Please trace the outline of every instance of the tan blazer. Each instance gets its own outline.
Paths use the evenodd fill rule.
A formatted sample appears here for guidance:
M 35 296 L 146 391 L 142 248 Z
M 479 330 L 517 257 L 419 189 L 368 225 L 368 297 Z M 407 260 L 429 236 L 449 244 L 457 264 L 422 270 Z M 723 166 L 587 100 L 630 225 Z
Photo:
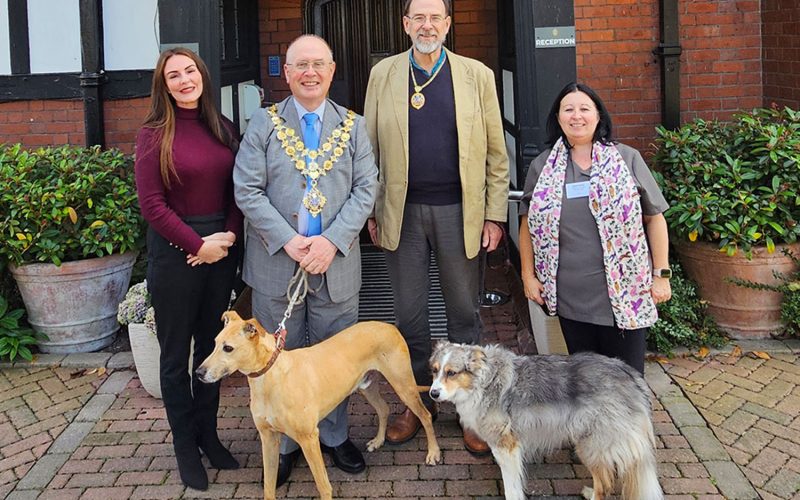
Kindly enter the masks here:
M 446 51 L 451 68 L 456 109 L 464 222 L 464 240 L 467 258 L 474 258 L 479 252 L 482 228 L 485 220 L 506 222 L 509 183 L 508 160 L 493 72 L 480 62 Z M 375 209 L 380 245 L 389 250 L 395 250 L 399 243 L 408 183 L 408 167 L 409 51 L 381 60 L 371 71 L 365 101 L 365 114 L 367 130 L 379 169 L 379 186 Z

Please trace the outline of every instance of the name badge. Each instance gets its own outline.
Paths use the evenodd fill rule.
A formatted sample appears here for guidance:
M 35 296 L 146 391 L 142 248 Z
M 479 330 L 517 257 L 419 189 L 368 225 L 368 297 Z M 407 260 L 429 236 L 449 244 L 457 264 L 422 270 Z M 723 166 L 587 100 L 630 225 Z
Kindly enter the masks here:
M 569 199 L 580 198 L 589 196 L 590 186 L 590 181 L 583 181 L 585 182 L 570 183 L 566 185 L 566 197 Z

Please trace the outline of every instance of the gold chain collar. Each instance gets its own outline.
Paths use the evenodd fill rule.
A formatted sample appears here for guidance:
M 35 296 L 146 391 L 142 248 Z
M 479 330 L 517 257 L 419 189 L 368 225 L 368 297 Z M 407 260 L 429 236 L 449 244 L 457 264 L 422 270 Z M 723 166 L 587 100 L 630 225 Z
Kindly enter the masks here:
M 330 136 L 315 150 L 310 150 L 306 147 L 298 133 L 293 129 L 286 126 L 284 120 L 277 114 L 277 105 L 273 104 L 267 111 L 274 125 L 278 138 L 281 142 L 281 147 L 300 173 L 311 180 L 311 189 L 304 195 L 303 204 L 312 216 L 316 216 L 320 213 L 327 202 L 326 198 L 317 186 L 317 180 L 328 172 L 344 153 L 351 136 L 350 132 L 354 124 L 355 113 L 349 109 L 343 124 L 333 130 Z M 327 154 L 328 158 L 320 163 Z

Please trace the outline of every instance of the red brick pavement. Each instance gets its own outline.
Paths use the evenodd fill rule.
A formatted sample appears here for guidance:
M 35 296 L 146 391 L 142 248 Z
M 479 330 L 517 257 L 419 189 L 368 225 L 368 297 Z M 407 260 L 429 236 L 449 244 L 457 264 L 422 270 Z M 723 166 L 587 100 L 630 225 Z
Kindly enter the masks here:
M 102 381 L 96 373 L 88 374 L 86 370 L 58 368 L 54 369 L 37 368 L 33 369 L 13 369 L 0 371 L 0 497 L 5 498 L 39 458 L 43 456 L 53 442 L 78 413 L 93 394 Z
M 178 480 L 171 448 L 171 437 L 161 402 L 147 395 L 134 377 L 117 395 L 109 407 L 41 489 L 12 489 L 36 460 L 46 460 L 48 447 L 108 375 L 101 377 L 78 370 L 62 369 L 22 370 L 14 368 L 0 371 L 0 492 L 12 499 L 235 498 L 261 498 L 261 447 L 248 410 L 249 392 L 243 377 L 237 376 L 224 380 L 219 424 L 221 437 L 244 466 L 236 471 L 209 470 L 211 486 L 207 492 L 187 491 Z M 769 493 L 768 484 L 785 471 L 797 471 L 798 424 L 796 406 L 799 394 L 796 387 L 786 392 L 789 374 L 796 373 L 797 359 L 776 357 L 772 364 L 743 361 L 747 367 L 730 366 L 724 375 L 717 365 L 695 367 L 686 361 L 676 360 L 666 369 L 678 380 L 714 426 L 714 414 L 723 415 L 724 395 L 751 397 L 747 402 L 760 408 L 741 405 L 729 413 L 747 411 L 728 423 L 727 431 L 738 438 L 727 446 L 737 464 L 770 476 L 761 489 Z M 453 407 L 445 404 L 435 425 L 445 463 L 434 467 L 424 465 L 424 440 L 421 435 L 402 446 L 387 446 L 366 455 L 367 470 L 355 476 L 328 467 L 336 498 L 490 498 L 502 496 L 501 473 L 490 457 L 476 458 L 464 451 Z M 713 476 L 663 402 L 654 399 L 653 417 L 658 443 L 659 474 L 668 499 L 724 499 Z M 529 468 L 529 487 L 536 498 L 576 499 L 582 487 L 590 483 L 589 475 L 568 450 L 561 450 Z M 498 342 L 515 348 L 520 330 L 510 304 L 483 310 L 488 342 Z M 375 433 L 375 415 L 360 396 L 351 397 L 351 437 L 361 448 Z M 297 498 L 317 495 L 308 467 L 301 459 L 288 484 L 279 489 L 279 496 Z M 742 438 L 761 444 L 763 449 L 746 457 L 735 451 Z M 490 288 L 508 290 L 504 275 L 497 273 L 490 277 Z M 782 413 L 793 418 L 780 424 L 768 410 Z M 722 391 L 714 406 L 707 391 Z M 395 395 L 387 395 L 395 412 L 400 408 Z M 650 365 L 649 372 L 664 375 L 659 366 Z M 760 391 L 749 383 L 755 380 L 761 385 Z M 771 439 L 758 440 L 771 432 Z M 730 440 L 720 433 L 722 443 Z M 760 417 L 754 423 L 749 415 Z M 780 401 L 765 400 L 780 396 Z M 799 498 L 775 496 L 765 498 Z

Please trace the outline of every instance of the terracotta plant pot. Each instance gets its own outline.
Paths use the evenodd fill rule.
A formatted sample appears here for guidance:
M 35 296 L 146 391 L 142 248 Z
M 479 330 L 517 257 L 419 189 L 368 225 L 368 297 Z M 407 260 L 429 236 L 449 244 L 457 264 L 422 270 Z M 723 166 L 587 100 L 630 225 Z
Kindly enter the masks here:
M 732 283 L 725 278 L 736 278 L 761 283 L 778 283 L 772 272 L 791 273 L 795 268 L 793 262 L 783 254 L 782 249 L 789 248 L 796 256 L 800 250 L 800 244 L 786 245 L 777 245 L 775 251 L 771 254 L 764 248 L 754 248 L 752 259 L 748 260 L 741 251 L 732 257 L 720 252 L 716 244 L 703 242 L 677 243 L 675 248 L 689 277 L 698 284 L 700 297 L 708 302 L 707 310 L 721 328 L 735 339 L 752 339 L 769 338 L 772 333 L 781 333 L 783 326 L 780 316 L 781 301 L 783 297 L 781 293 L 747 288 Z

